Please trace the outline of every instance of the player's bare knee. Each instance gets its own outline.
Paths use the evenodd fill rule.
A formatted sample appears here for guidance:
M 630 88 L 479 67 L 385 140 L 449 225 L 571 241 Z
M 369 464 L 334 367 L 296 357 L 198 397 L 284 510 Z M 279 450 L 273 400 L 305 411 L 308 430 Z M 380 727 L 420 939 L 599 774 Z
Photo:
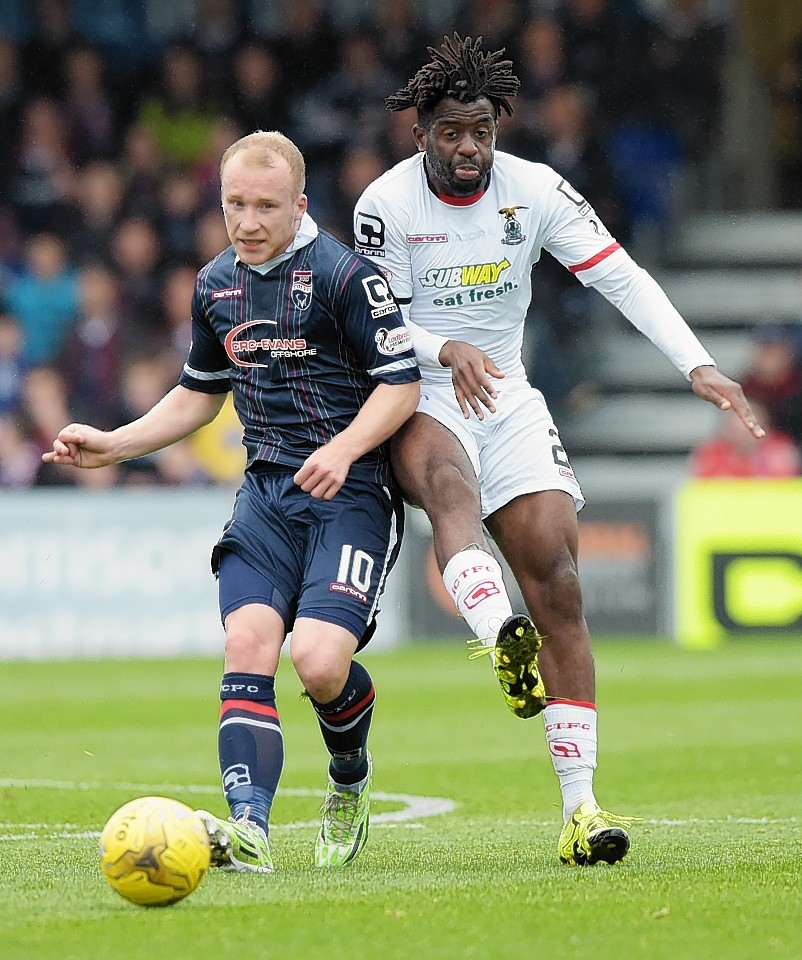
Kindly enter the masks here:
M 292 655 L 293 663 L 297 674 L 306 692 L 318 703 L 329 703 L 338 697 L 345 685 L 348 675 L 349 664 L 332 663 L 328 658 L 316 657 L 305 654 L 300 656 Z

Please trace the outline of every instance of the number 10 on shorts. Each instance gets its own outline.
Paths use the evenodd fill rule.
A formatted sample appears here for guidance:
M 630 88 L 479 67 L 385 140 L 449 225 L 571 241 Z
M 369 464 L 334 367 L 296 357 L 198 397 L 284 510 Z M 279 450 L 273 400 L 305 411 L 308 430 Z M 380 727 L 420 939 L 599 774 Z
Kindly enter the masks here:
M 365 593 L 369 591 L 374 561 L 367 553 L 360 549 L 355 550 L 351 544 L 343 544 L 337 576 L 337 581 L 341 583 L 350 583 L 359 590 Z

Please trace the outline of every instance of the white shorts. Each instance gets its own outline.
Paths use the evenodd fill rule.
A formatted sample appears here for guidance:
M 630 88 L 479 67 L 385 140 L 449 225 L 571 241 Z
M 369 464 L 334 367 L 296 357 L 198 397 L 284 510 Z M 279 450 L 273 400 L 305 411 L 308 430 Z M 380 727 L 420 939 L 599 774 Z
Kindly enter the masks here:
M 584 506 L 585 501 L 541 392 L 531 387 L 526 381 L 518 380 L 497 385 L 496 413 L 485 412 L 484 420 L 479 420 L 473 412 L 469 420 L 464 418 L 457 402 L 451 383 L 422 385 L 422 394 L 417 410 L 440 422 L 454 434 L 469 456 L 479 482 L 483 520 L 520 495 L 548 490 L 561 490 L 572 496 L 577 512 Z

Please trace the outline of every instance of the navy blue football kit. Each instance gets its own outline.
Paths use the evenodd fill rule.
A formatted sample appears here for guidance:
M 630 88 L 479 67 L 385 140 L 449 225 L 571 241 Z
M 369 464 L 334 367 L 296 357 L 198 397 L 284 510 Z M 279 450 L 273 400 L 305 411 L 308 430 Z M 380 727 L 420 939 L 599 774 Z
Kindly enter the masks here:
M 236 497 L 233 515 L 213 553 L 213 567 L 221 576 L 221 615 L 254 600 L 255 581 L 263 584 L 260 600 L 280 612 L 289 631 L 297 613 L 341 625 L 364 643 L 372 632 L 380 594 L 400 546 L 402 509 L 392 484 L 385 445 L 353 462 L 346 482 L 331 501 L 315 500 L 291 479 L 307 458 L 351 423 L 376 385 L 415 382 L 421 377 L 408 332 L 386 282 L 374 266 L 324 231 L 305 213 L 298 235 L 285 253 L 258 267 L 244 265 L 230 246 L 199 272 L 192 308 L 192 344 L 179 382 L 186 388 L 211 393 L 230 391 L 243 428 L 248 460 L 245 479 Z M 234 553 L 260 576 L 226 578 L 226 565 L 219 562 L 228 551 Z

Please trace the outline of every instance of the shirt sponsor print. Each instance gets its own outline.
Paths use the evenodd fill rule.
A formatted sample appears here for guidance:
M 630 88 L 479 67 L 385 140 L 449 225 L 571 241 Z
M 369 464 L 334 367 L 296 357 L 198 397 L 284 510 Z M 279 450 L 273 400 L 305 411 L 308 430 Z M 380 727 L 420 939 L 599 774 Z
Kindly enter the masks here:
M 268 367 L 273 359 L 294 357 L 313 356 L 317 354 L 317 348 L 309 346 L 306 338 L 284 338 L 276 336 L 277 321 L 265 319 L 256 319 L 235 326 L 226 336 L 224 344 L 227 356 L 235 365 L 243 367 Z
M 423 277 L 419 278 L 421 285 L 425 288 L 449 288 L 475 286 L 497 283 L 503 272 L 511 266 L 510 262 L 506 257 L 501 261 L 437 268 L 427 271 Z

